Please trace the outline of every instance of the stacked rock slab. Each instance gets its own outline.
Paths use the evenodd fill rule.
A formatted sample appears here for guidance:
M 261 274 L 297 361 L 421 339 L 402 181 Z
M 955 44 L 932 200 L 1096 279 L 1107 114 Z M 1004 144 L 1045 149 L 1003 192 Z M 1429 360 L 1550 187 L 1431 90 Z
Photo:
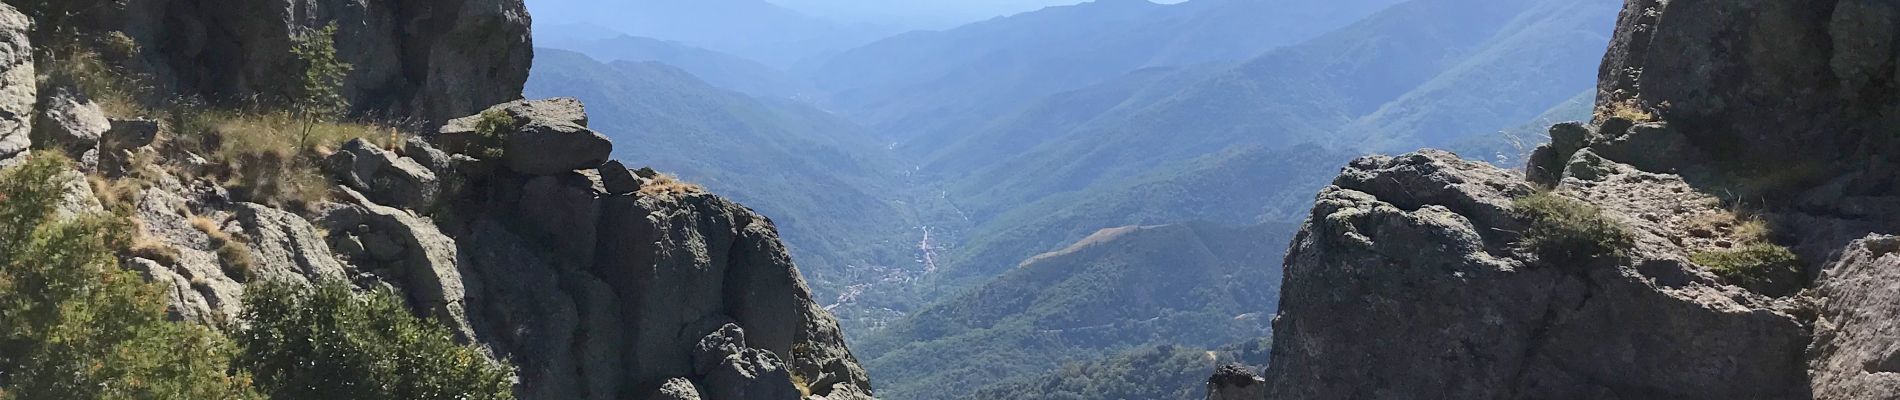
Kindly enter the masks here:
M 443 126 L 436 138 L 460 165 L 482 173 L 442 172 L 469 181 L 461 193 L 448 193 L 465 213 L 465 229 L 454 233 L 468 280 L 482 282 L 480 292 L 471 291 L 468 314 L 475 338 L 522 367 L 521 397 L 532 399 L 692 398 L 687 394 L 713 400 L 799 398 L 792 376 L 804 381 L 811 394 L 831 399 L 869 399 L 869 380 L 843 342 L 835 320 L 811 299 L 810 293 L 769 220 L 744 207 L 707 193 L 644 193 L 639 190 L 644 179 L 605 157 L 612 143 L 586 127 L 586 110 L 572 98 L 511 102 L 489 108 L 487 114 L 507 116 L 481 129 L 483 115 L 459 118 Z M 501 146 L 499 155 L 480 148 L 481 139 Z

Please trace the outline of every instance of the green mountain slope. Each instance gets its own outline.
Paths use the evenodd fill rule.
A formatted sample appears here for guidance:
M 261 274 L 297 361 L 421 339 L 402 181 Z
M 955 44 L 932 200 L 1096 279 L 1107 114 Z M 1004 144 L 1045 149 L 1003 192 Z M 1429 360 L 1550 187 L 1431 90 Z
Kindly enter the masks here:
M 908 245 L 891 240 L 910 236 L 907 210 L 899 204 L 902 191 L 891 186 L 899 171 L 866 131 L 848 121 L 790 101 L 760 99 L 712 87 L 679 69 L 656 63 L 600 63 L 578 53 L 541 48 L 526 91 L 529 97 L 572 96 L 582 99 L 589 108 L 591 126 L 615 139 L 615 158 L 643 163 L 708 187 L 773 218 L 820 298 L 830 298 L 849 282 L 869 280 L 877 267 L 910 258 Z
M 1108 228 L 1060 250 L 1033 257 L 983 287 L 927 309 L 864 340 L 855 348 L 883 383 L 880 395 L 892 398 L 921 399 L 963 398 L 978 385 L 1041 373 L 1077 361 L 1157 343 L 1210 347 L 1256 337 L 1265 331 L 1277 298 L 1278 264 L 1284 250 L 1260 243 L 1286 243 L 1292 226 L 1273 224 L 1234 228 L 1198 224 Z
M 977 391 L 971 398 L 1002 400 L 1096 400 L 1107 399 L 1130 400 L 1200 400 L 1206 398 L 1206 381 L 1220 364 L 1239 364 L 1253 366 L 1257 371 L 1267 363 L 1271 346 L 1268 337 L 1210 350 L 1201 348 L 1164 345 L 1151 346 L 1099 359 L 1070 363 L 1055 371 L 989 385 Z
M 1056 96 L 1033 109 L 1059 109 L 1063 112 L 1037 112 L 1038 117 L 1018 120 L 1023 127 L 999 126 L 986 129 L 1018 138 L 1034 138 L 1034 145 L 994 140 L 984 134 L 948 147 L 960 153 L 936 156 L 921 173 L 948 175 L 950 199 L 975 221 L 985 221 L 969 237 L 1008 229 L 993 227 L 1030 223 L 1010 216 L 1026 204 L 1089 195 L 1104 187 L 1125 186 L 1127 180 L 1164 166 L 1179 164 L 1237 145 L 1280 149 L 1306 142 L 1334 143 L 1347 136 L 1362 139 L 1334 145 L 1346 152 L 1366 151 L 1379 138 L 1411 146 L 1448 145 L 1458 140 L 1457 135 L 1409 135 L 1410 125 L 1390 123 L 1402 132 L 1352 131 L 1358 121 L 1465 119 L 1471 135 L 1488 135 L 1526 121 L 1588 87 L 1586 72 L 1550 70 L 1548 80 L 1572 80 L 1568 74 L 1585 77 L 1565 92 L 1510 91 L 1501 84 L 1473 88 L 1489 95 L 1477 99 L 1438 89 L 1440 83 L 1479 80 L 1483 71 L 1539 69 L 1549 57 L 1503 57 L 1507 55 L 1599 53 L 1603 42 L 1573 41 L 1554 47 L 1510 38 L 1555 36 L 1537 34 L 1544 26 L 1570 33 L 1577 26 L 1603 22 L 1605 31 L 1614 15 L 1573 12 L 1579 4 L 1614 10 L 1614 0 L 1563 0 L 1502 4 L 1473 0 L 1415 0 L 1305 44 L 1275 51 L 1237 67 L 1214 71 L 1190 68 L 1164 78 L 1136 74 L 1095 88 Z M 999 249 L 975 243 L 957 251 L 947 269 L 973 268 L 963 275 L 986 276 L 1036 248 Z M 1575 24 L 1522 23 L 1534 16 L 1563 17 Z M 1071 94 L 1104 94 L 1108 98 L 1071 98 Z M 1039 238 L 1045 241 L 1074 240 L 1070 237 Z M 1468 109 L 1511 110 L 1474 112 Z

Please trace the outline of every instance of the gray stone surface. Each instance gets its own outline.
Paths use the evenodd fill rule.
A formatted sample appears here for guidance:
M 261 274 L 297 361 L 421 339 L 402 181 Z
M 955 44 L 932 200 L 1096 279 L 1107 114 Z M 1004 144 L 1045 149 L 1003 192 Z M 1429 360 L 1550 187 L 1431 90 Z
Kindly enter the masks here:
M 1895 2 L 1880 0 L 1841 0 L 1818 2 L 1799 0 L 1636 0 L 1627 2 L 1600 70 L 1598 107 L 1630 102 L 1659 111 L 1658 115 L 1684 131 L 1690 144 L 1713 151 L 1718 158 L 1769 165 L 1799 166 L 1864 159 L 1877 154 L 1892 154 L 1900 144 L 1889 133 L 1900 104 L 1890 100 L 1900 88 L 1892 62 L 1900 52 L 1895 46 Z
M 480 283 L 458 256 L 457 243 L 438 229 L 434 223 L 403 210 L 376 204 L 355 191 L 343 188 L 350 205 L 332 210 L 321 219 L 332 235 L 351 234 L 362 237 L 372 256 L 380 261 L 371 270 L 381 269 L 397 275 L 394 280 L 406 293 L 412 306 L 440 320 L 461 338 L 474 338 L 474 333 L 468 308 L 482 291 Z M 378 252 L 377 247 L 388 247 Z
M 436 174 L 414 159 L 385 150 L 362 139 L 354 139 L 344 144 L 325 160 L 326 169 L 343 183 L 363 194 L 375 203 L 409 210 L 426 210 L 433 205 L 440 192 L 440 180 Z
M 5 165 L 6 161 L 26 152 L 31 146 L 31 134 L 35 117 L 38 92 L 32 47 L 28 36 L 32 23 L 28 17 L 22 14 L 10 4 L 0 4 L 0 165 Z
M 76 156 L 96 147 L 104 134 L 112 128 L 111 122 L 97 104 L 87 98 L 76 89 L 69 87 L 55 87 L 40 99 L 40 114 L 34 125 L 35 137 L 48 140 L 50 145 L 57 146 Z
M 436 140 L 448 151 L 467 154 L 472 143 L 476 142 L 476 128 L 484 113 L 499 112 L 509 116 L 512 122 L 504 131 L 502 163 L 510 170 L 527 175 L 555 175 L 583 169 L 593 169 L 608 161 L 614 144 L 603 135 L 586 127 L 587 119 L 584 106 L 574 98 L 552 98 L 537 100 L 524 100 L 495 105 L 482 112 L 449 121 L 438 130 Z
M 341 281 L 347 278 L 347 272 L 316 229 L 310 222 L 295 214 L 257 204 L 243 203 L 237 205 L 234 215 L 254 259 L 257 273 L 260 278 L 286 282 Z
M 1900 398 L 1900 357 L 1895 353 L 1900 347 L 1900 318 L 1900 289 L 1894 286 L 1900 283 L 1900 237 L 1876 235 L 1855 242 L 1842 251 L 1839 258 L 1825 269 L 1814 292 L 1819 312 L 1814 327 L 1814 339 L 1808 350 L 1808 364 L 1814 398 L 1828 400 Z

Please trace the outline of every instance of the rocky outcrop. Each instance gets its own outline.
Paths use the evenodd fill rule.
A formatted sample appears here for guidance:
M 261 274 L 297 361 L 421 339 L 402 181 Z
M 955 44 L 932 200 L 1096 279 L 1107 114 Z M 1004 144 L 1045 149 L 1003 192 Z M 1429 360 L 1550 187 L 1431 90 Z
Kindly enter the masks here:
M 32 22 L 11 5 L 0 4 L 0 166 L 9 165 L 9 160 L 27 151 L 31 145 L 31 136 L 38 96 L 33 50 L 28 36 Z
M 1691 220 L 1725 210 L 1677 177 L 1649 173 L 1611 162 L 1598 168 L 1588 180 L 1569 174 L 1555 193 L 1598 205 L 1606 217 L 1625 225 L 1635 238 L 1629 256 L 1571 266 L 1538 260 L 1519 245 L 1527 223 L 1513 212 L 1513 199 L 1531 194 L 1534 189 L 1515 173 L 1441 152 L 1427 151 L 1395 157 L 1358 159 L 1323 194 L 1289 254 L 1269 378 L 1274 398 L 1330 399 L 1407 395 L 1440 398 L 1715 398 L 1795 396 L 1807 389 L 1802 378 L 1807 331 L 1798 302 L 1758 295 L 1726 283 L 1686 259 L 1706 243 L 1688 240 Z M 1593 157 L 1586 149 L 1577 158 Z
M 1223 365 L 1217 369 L 1214 375 L 1207 380 L 1207 400 L 1255 400 L 1267 398 L 1265 380 L 1244 366 L 1232 365 Z
M 352 65 L 343 93 L 359 113 L 385 118 L 440 122 L 482 109 L 489 105 L 519 98 L 532 58 L 528 14 L 522 0 L 277 0 L 226 2 L 193 0 L 139 0 L 101 2 L 69 20 L 73 28 L 89 32 L 123 32 L 143 51 L 133 56 L 137 65 L 171 93 L 194 94 L 214 102 L 245 99 L 280 100 L 297 93 L 302 64 L 290 53 L 295 41 L 331 23 L 339 28 L 334 42 L 342 61 Z
M 1899 151 L 1900 142 L 1888 134 L 1900 105 L 1892 100 L 1900 91 L 1894 61 L 1900 54 L 1900 32 L 1895 29 L 1900 5 L 1878 0 L 1833 0 L 1818 2 L 1794 0 L 1634 0 L 1627 2 L 1600 71 L 1598 108 L 1621 106 L 1648 109 L 1689 134 L 1690 142 L 1730 161 L 1788 168 L 1851 164 Z
M 1721 398 L 1855 399 L 1900 397 L 1893 351 L 1894 279 L 1900 279 L 1900 241 L 1890 235 L 1900 217 L 1889 155 L 1900 148 L 1893 138 L 1900 11 L 1890 1 L 1632 0 L 1627 4 L 1602 68 L 1596 121 L 1553 126 L 1550 143 L 1537 149 L 1523 175 L 1433 151 L 1357 160 L 1324 192 L 1289 254 L 1268 382 L 1272 398 Z M 1542 190 L 1588 208 L 1628 234 L 1627 249 L 1591 258 L 1554 259 L 1532 250 L 1534 219 L 1515 201 Z M 1783 244 L 1805 259 L 1788 269 L 1705 257 L 1749 245 L 1750 240 L 1766 242 L 1768 258 Z M 1765 221 L 1751 239 L 1738 228 L 1737 203 Z

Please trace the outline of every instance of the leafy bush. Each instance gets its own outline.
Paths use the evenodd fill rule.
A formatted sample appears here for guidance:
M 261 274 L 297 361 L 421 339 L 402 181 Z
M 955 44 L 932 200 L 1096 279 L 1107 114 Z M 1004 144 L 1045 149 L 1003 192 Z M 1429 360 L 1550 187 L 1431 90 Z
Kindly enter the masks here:
M 1802 287 L 1802 265 L 1797 255 L 1785 247 L 1768 243 L 1757 243 L 1743 246 L 1737 249 L 1699 252 L 1691 256 L 1691 261 L 1707 268 L 1727 282 L 1765 295 L 1780 296 L 1792 294 Z
M 64 192 L 57 175 L 70 170 L 69 162 L 56 156 L 36 156 L 25 164 L 0 173 L 0 399 L 97 398 L 192 399 L 258 399 L 246 375 L 229 370 L 236 350 L 228 339 L 204 327 L 167 321 L 165 290 L 119 267 L 113 251 L 129 247 L 128 218 L 92 214 L 69 220 L 56 220 L 53 213 Z
M 1524 232 L 1522 243 L 1545 264 L 1573 266 L 1609 257 L 1622 257 L 1634 246 L 1634 237 L 1620 224 L 1604 216 L 1598 208 L 1580 201 L 1549 193 L 1540 193 L 1514 200 L 1514 213 L 1529 222 L 1529 228 Z
M 506 136 L 515 128 L 516 120 L 505 111 L 497 110 L 489 110 L 481 113 L 480 118 L 475 126 L 476 136 L 471 144 L 471 152 L 473 156 L 484 159 L 500 159 L 504 154 Z
M 358 297 L 345 283 L 323 283 L 311 289 L 267 281 L 248 288 L 242 318 L 251 324 L 238 333 L 243 352 L 239 363 L 257 374 L 257 386 L 274 399 L 443 399 L 512 399 L 511 368 L 493 363 L 476 347 L 457 344 L 445 328 L 413 316 L 395 294 L 385 290 Z

